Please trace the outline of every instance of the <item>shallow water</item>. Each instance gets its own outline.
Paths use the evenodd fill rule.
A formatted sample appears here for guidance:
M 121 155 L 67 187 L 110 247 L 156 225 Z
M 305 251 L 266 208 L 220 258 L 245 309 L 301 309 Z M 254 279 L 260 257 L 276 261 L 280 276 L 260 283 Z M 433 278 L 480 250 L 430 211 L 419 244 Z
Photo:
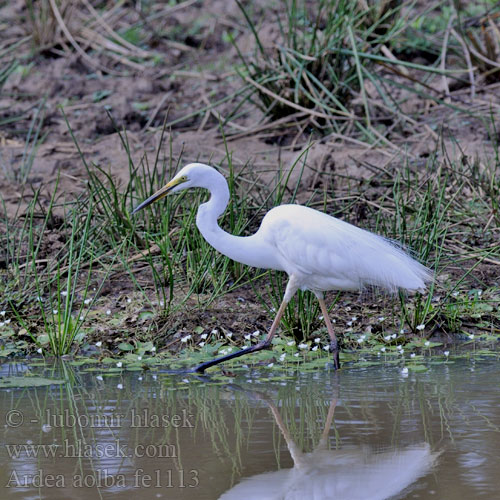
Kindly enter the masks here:
M 66 364 L 51 368 L 35 367 L 30 371 L 49 377 L 65 379 L 66 383 L 55 386 L 0 390 L 0 417 L 3 429 L 0 478 L 3 499 L 197 499 L 325 498 L 346 499 L 457 499 L 496 498 L 500 487 L 499 463 L 500 437 L 500 367 L 497 359 L 430 365 L 428 372 L 402 375 L 399 368 L 382 366 L 343 370 L 336 374 L 326 369 L 296 376 L 293 371 L 280 378 L 266 370 L 245 372 L 232 379 L 173 376 L 155 372 L 123 372 L 97 378 L 100 370 L 87 372 Z M 20 374 L 26 366 L 6 364 L 0 366 L 0 376 Z

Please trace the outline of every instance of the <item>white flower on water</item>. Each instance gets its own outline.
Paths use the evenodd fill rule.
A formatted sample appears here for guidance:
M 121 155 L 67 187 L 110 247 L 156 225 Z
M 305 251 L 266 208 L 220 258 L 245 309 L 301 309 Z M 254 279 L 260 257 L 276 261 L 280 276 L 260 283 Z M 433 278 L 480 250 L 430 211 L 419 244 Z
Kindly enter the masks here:
M 287 342 L 288 347 L 289 346 L 292 346 L 296 344 L 296 342 L 292 340 L 292 341 Z
M 244 337 L 246 340 L 250 340 L 251 338 L 251 334 L 246 334 L 248 335 L 244 335 Z
M 354 315 L 351 319 L 352 322 L 353 320 L 353 322 L 357 320 L 358 318 L 355 316 Z
M 279 358 L 280 361 L 284 361 L 285 357 L 286 357 L 286 353 L 283 353 Z
M 212 329 L 211 334 L 215 335 L 219 333 L 217 329 L 213 328 L 215 329 Z
M 392 334 L 391 337 L 392 339 L 396 339 L 397 338 L 397 334 Z
M 152 379 L 156 381 L 157 379 L 157 375 L 152 375 Z
M 97 375 L 96 378 L 96 380 L 101 381 L 103 381 L 103 379 L 102 375 Z
M 400 349 L 399 352 L 402 356 L 404 353 L 404 349 Z
M 38 348 L 37 351 L 37 353 L 42 354 L 42 348 Z
M 420 331 L 424 330 L 425 326 L 425 324 L 419 324 L 420 325 L 416 326 L 416 329 Z
M 4 322 L 0 322 L 0 327 L 3 327 L 5 323 Z
M 80 315 L 79 318 L 80 321 L 82 321 L 86 318 L 82 315 Z
M 153 346 L 151 350 L 152 352 L 156 352 L 156 346 Z
M 123 365 L 121 361 L 116 363 L 116 367 L 121 368 Z
M 107 310 L 106 311 L 106 315 L 109 315 L 107 316 L 111 315 L 111 310 L 109 309 Z
M 385 321 L 386 318 L 384 317 L 380 317 L 379 316 L 378 321 L 381 322 Z
M 58 310 L 55 309 L 52 311 L 54 315 L 58 314 Z
M 5 317 L 6 313 L 5 309 L 4 311 L 3 309 L 1 312 L 0 310 L 0 315 L 4 317 Z
M 139 381 L 142 381 L 143 379 L 142 375 L 141 377 L 140 375 L 138 378 Z
M 450 351 L 444 351 L 444 354 L 447 358 L 448 357 L 450 353 L 448 352 Z
M 352 326 L 353 321 L 352 323 L 352 321 L 348 321 L 346 324 L 348 325 L 346 326 Z
M 384 336 L 384 340 L 386 341 L 390 341 L 391 339 L 391 335 L 386 335 L 388 336 Z
M 384 353 L 386 352 L 386 347 L 383 347 L 379 350 Z
M 68 293 L 67 291 L 61 291 L 61 296 L 66 297 Z
M 95 343 L 96 347 L 101 347 L 102 345 L 102 341 L 99 341 Z
M 427 347 L 430 346 L 430 341 L 427 341 L 423 344 Z
M 409 368 L 405 367 L 401 370 L 401 373 L 404 377 L 404 375 L 408 375 L 408 369 Z
M 91 303 L 92 301 L 92 299 L 90 298 L 88 298 L 84 300 L 84 304 L 87 305 Z
M 274 365 L 274 363 L 270 363 L 266 366 L 269 368 L 272 368 Z
M 298 346 L 299 349 L 307 349 L 309 346 L 305 343 L 300 343 Z
M 320 343 L 321 339 L 318 337 L 314 339 L 314 342 L 318 344 Z
M 123 388 L 123 384 L 119 383 L 118 385 L 117 383 L 117 389 L 122 390 Z
M 312 351 L 317 351 L 318 350 L 318 346 L 314 346 L 312 349 Z
M 329 351 L 329 346 L 325 346 L 324 345 L 323 350 L 328 351 Z
M 460 292 L 456 291 L 452 293 L 452 296 L 456 297 L 460 294 L 458 293 Z
M 131 298 L 127 298 L 127 303 L 129 303 L 129 305 L 132 301 L 132 299 Z
M 474 334 L 469 334 L 468 336 L 470 340 L 473 340 L 475 336 Z
M 357 341 L 360 345 L 361 344 L 363 343 L 365 339 L 362 337 L 361 337 L 357 339 Z
M 411 353 L 410 356 L 411 358 L 415 358 L 416 354 L 415 353 Z
M 406 333 L 405 332 L 404 328 L 403 330 L 402 328 L 399 333 L 402 334 Z
M 228 332 L 227 334 L 226 332 L 226 337 L 228 338 L 232 338 L 233 334 L 232 332 Z
M 297 353 L 294 354 L 295 357 L 298 357 L 299 355 L 298 351 Z
M 318 318 L 320 321 L 324 320 L 324 316 L 323 315 L 319 315 Z
M 399 345 L 396 347 L 398 351 L 401 351 L 402 349 L 402 347 L 403 346 Z
M 137 358 L 137 360 L 142 360 L 142 356 L 139 355 Z
M 205 344 L 205 342 L 201 341 L 203 342 L 201 342 L 197 345 L 199 345 L 199 347 L 203 347 Z
M 207 333 L 203 333 L 200 337 L 204 340 L 207 339 L 208 335 Z
M 181 338 L 181 342 L 185 343 L 189 341 L 190 340 L 192 336 L 190 334 L 186 335 L 187 336 Z
M 257 330 L 253 332 L 252 335 L 254 337 L 256 337 L 260 335 L 260 331 L 258 330 Z

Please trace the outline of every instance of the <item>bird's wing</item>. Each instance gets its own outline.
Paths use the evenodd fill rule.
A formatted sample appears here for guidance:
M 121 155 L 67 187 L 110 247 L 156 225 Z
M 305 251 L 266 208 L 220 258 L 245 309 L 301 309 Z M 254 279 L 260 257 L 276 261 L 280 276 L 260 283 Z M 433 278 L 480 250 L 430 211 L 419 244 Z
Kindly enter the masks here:
M 350 262 L 352 253 L 355 249 L 356 238 L 335 222 L 342 222 L 328 216 L 312 210 L 305 212 L 301 210 L 296 210 L 294 206 L 290 206 L 290 216 L 280 222 L 277 226 L 274 235 L 274 239 L 276 247 L 285 260 L 290 263 L 304 274 L 316 274 L 342 276 L 351 268 Z
M 303 274 L 327 279 L 344 280 L 361 288 L 366 285 L 375 285 L 394 290 L 399 287 L 413 289 L 422 288 L 428 276 L 428 270 L 409 256 L 401 249 L 384 238 L 312 209 L 297 205 L 286 205 L 277 208 L 271 219 L 273 229 L 274 245 L 284 261 Z

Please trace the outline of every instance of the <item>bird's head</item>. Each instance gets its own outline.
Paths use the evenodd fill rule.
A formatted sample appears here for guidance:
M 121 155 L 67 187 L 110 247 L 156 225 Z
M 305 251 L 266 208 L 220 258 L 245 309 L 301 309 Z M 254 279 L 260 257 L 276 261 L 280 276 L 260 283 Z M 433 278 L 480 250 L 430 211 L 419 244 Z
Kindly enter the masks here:
M 149 205 L 163 198 L 168 194 L 179 192 L 179 191 L 193 187 L 206 187 L 206 178 L 212 175 L 216 171 L 211 167 L 207 165 L 199 163 L 191 163 L 182 168 L 167 184 L 137 206 L 132 212 L 132 215 Z

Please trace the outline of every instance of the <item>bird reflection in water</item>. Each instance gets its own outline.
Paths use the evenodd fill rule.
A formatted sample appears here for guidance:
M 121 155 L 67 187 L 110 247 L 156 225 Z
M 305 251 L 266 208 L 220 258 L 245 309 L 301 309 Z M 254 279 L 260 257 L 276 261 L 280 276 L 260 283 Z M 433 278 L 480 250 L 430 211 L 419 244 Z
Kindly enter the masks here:
M 296 445 L 275 404 L 267 394 L 255 391 L 244 391 L 250 395 L 265 402 L 269 408 L 285 440 L 295 467 L 256 475 L 243 480 L 221 496 L 219 500 L 269 500 L 273 499 L 300 500 L 381 500 L 391 498 L 411 486 L 421 477 L 429 473 L 437 461 L 438 452 L 432 452 L 429 443 L 424 443 L 384 452 L 376 452 L 368 446 L 350 446 L 340 449 L 328 449 L 329 434 L 337 404 L 337 397 L 331 400 L 324 428 L 318 445 L 311 453 L 305 453 Z

